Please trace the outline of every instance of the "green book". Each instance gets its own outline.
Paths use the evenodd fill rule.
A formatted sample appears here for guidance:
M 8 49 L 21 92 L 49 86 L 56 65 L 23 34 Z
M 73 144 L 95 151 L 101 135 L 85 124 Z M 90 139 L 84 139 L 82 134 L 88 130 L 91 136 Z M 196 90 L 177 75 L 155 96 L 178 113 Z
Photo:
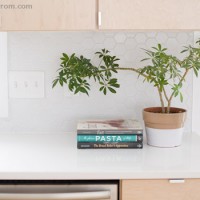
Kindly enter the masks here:
M 128 134 L 130 135 L 77 135 L 77 141 L 80 142 L 97 142 L 101 143 L 110 142 L 119 142 L 117 143 L 124 142 L 135 142 L 142 141 L 142 136 L 132 135 Z

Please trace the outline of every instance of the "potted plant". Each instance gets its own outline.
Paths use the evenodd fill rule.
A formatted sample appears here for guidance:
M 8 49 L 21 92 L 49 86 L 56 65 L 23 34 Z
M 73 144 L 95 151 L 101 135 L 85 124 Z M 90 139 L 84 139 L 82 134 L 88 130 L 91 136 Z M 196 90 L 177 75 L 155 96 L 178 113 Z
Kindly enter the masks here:
M 183 94 L 181 93 L 181 89 L 187 76 L 190 71 L 194 71 L 195 75 L 198 76 L 198 72 L 200 68 L 200 48 L 191 46 L 191 45 L 185 47 L 181 53 L 186 53 L 185 57 L 181 60 L 174 56 L 167 53 L 167 48 L 163 48 L 160 43 L 156 46 L 149 50 L 144 49 L 147 56 L 141 61 L 146 63 L 143 68 L 120 67 L 117 61 L 119 60 L 116 56 L 112 56 L 108 50 L 105 49 L 95 54 L 99 57 L 100 61 L 98 66 L 93 65 L 90 59 L 88 59 L 82 56 L 77 56 L 76 54 L 68 55 L 64 53 L 61 58 L 61 64 L 58 70 L 58 75 L 53 82 L 53 88 L 59 83 L 62 87 L 66 83 L 71 91 L 75 93 L 81 92 L 89 95 L 90 87 L 89 80 L 92 79 L 100 84 L 100 88 L 98 89 L 106 95 L 109 92 L 116 93 L 116 88 L 121 87 L 117 79 L 113 75 L 121 70 L 126 70 L 135 72 L 146 81 L 154 86 L 157 90 L 161 105 L 157 107 L 144 108 L 143 113 L 143 117 L 146 129 L 147 137 L 147 143 L 150 145 L 160 147 L 173 147 L 181 145 L 184 124 L 186 117 L 186 109 L 171 107 L 173 98 L 178 97 L 179 96 L 181 103 L 183 100 Z M 200 41 L 196 43 L 200 45 Z

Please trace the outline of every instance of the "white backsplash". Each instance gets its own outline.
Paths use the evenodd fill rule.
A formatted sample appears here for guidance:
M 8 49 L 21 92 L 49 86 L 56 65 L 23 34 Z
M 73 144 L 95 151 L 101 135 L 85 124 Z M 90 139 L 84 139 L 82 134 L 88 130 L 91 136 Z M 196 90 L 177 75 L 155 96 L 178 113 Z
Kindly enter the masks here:
M 59 131 L 75 131 L 77 120 L 81 119 L 96 118 L 138 118 L 142 123 L 142 109 L 145 107 L 160 105 L 158 99 L 157 91 L 151 85 L 144 83 L 142 79 L 137 79 L 137 74 L 128 72 L 121 72 L 118 76 L 121 87 L 116 94 L 109 94 L 105 96 L 98 91 L 98 86 L 94 83 L 89 97 L 83 95 L 68 97 L 64 93 L 64 88 L 58 87 L 52 90 L 52 81 L 56 75 L 56 71 L 59 66 L 61 53 L 65 52 L 69 54 L 75 52 L 79 55 L 81 54 L 95 61 L 94 52 L 98 51 L 104 47 L 120 58 L 120 66 L 134 67 L 141 66 L 140 60 L 145 57 L 144 51 L 140 48 L 149 48 L 159 43 L 167 47 L 169 52 L 175 54 L 180 57 L 179 53 L 184 45 L 193 44 L 193 32 L 164 32 L 154 33 L 148 32 L 146 33 L 132 32 L 46 32 L 10 32 L 8 35 L 8 59 L 9 70 L 36 70 L 45 72 L 45 98 L 41 99 L 9 99 L 9 119 L 0 119 L 0 131 Z M 180 103 L 178 98 L 173 103 L 173 105 L 186 108 L 188 111 L 188 115 L 185 130 L 190 131 L 191 127 L 192 91 L 192 73 L 187 77 L 187 82 L 184 88 L 184 102 Z

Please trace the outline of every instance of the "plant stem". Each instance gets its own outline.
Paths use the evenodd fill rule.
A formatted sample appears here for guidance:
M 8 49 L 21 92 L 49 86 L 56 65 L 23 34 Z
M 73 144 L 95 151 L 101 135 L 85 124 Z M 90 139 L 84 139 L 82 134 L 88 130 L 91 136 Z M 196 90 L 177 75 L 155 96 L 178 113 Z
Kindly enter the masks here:
M 129 71 L 133 71 L 146 78 L 147 78 L 147 76 L 143 74 L 141 74 L 139 70 L 134 68 L 129 68 L 125 67 L 127 68 L 118 68 L 115 70 L 120 70 Z
M 159 95 L 161 105 L 162 111 L 162 113 L 165 113 L 165 107 L 163 98 L 162 93 L 159 88 L 160 87 L 157 87 Z M 133 71 L 137 73 L 146 78 L 147 78 L 147 76 L 143 74 L 140 73 L 140 71 L 134 68 L 116 68 L 119 70 L 126 70 Z M 167 95 L 164 89 L 164 94 L 166 99 L 168 99 Z
M 103 60 L 103 58 L 102 58 L 98 66 L 98 70 L 99 69 L 101 64 Z
M 115 70 L 128 71 L 133 71 L 146 78 L 147 78 L 147 76 L 143 74 L 141 74 L 139 70 L 134 68 L 129 68 L 125 67 L 123 68 L 115 68 Z M 104 70 L 99 70 L 99 72 L 97 73 L 100 73 L 108 70 L 106 69 Z M 110 68 L 109 70 L 111 70 Z
M 173 91 L 169 99 L 168 98 L 167 112 L 168 113 L 170 113 L 171 102 L 174 95 L 175 91 Z M 185 79 L 185 77 L 186 77 L 188 73 L 190 68 L 187 68 L 185 71 L 185 72 L 180 80 L 178 84 L 180 86 Z
M 163 91 L 166 101 L 169 101 L 169 99 L 166 92 L 165 88 L 163 86 Z
M 162 93 L 159 88 L 160 87 L 157 87 L 160 99 L 162 111 L 162 113 L 165 113 L 165 108 L 163 98 Z

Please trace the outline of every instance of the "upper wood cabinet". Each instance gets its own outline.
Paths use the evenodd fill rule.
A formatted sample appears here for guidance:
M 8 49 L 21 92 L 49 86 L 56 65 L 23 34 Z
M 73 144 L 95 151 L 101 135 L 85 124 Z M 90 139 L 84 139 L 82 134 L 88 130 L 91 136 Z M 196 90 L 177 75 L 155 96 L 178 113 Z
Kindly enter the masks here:
M 200 29 L 200 0 L 99 0 L 99 12 L 101 12 L 101 24 L 100 29 L 107 30 L 127 30 L 132 30 L 130 29 L 139 30 L 195 30 Z
M 8 31 L 39 30 L 62 30 L 92 30 L 96 29 L 96 1 L 94 0 L 0 0 L 0 30 L 4 31 Z
M 0 0 L 0 31 L 24 31 L 22 30 L 31 31 L 47 31 L 52 30 L 57 31 L 80 30 L 161 30 L 196 30 L 200 29 L 200 0 Z M 99 21 L 99 25 L 97 22 L 97 17 Z

